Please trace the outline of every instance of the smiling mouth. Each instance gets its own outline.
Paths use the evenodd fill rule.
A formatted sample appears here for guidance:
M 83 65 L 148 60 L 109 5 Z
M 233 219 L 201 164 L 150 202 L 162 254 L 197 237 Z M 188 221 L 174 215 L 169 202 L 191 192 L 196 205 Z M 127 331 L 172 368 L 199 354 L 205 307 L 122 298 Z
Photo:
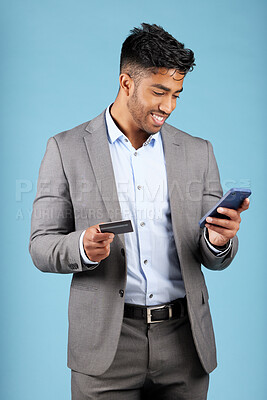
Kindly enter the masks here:
M 162 116 L 158 114 L 152 113 L 151 114 L 154 121 L 157 125 L 162 125 L 165 121 L 167 117 L 168 116 Z

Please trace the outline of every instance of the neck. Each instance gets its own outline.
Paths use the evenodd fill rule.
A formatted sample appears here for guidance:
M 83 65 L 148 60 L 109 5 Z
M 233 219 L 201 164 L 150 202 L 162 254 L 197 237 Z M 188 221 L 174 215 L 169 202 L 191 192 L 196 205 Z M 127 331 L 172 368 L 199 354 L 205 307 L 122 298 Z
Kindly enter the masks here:
M 138 128 L 137 128 L 129 111 L 127 107 L 126 103 L 124 99 L 122 100 L 120 96 L 118 95 L 110 110 L 110 113 L 114 121 L 117 126 L 124 134 L 129 140 L 134 148 L 136 149 L 140 148 L 150 135 Z

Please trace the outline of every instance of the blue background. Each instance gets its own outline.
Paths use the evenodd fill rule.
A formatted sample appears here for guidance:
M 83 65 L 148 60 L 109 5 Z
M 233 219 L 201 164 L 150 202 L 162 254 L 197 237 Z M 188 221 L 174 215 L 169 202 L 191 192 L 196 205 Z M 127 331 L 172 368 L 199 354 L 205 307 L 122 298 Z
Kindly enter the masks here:
M 33 265 L 28 252 L 28 244 L 30 229 L 30 214 L 35 193 L 39 166 L 44 153 L 47 140 L 50 136 L 88 120 L 100 113 L 115 98 L 118 88 L 119 56 L 121 44 L 132 27 L 144 22 L 160 24 L 174 36 L 195 51 L 197 67 L 185 78 L 184 91 L 170 122 L 181 129 L 212 141 L 219 166 L 224 191 L 233 186 L 247 186 L 252 188 L 251 209 L 245 213 L 239 233 L 240 245 L 239 253 L 231 266 L 223 272 L 205 271 L 210 294 L 210 301 L 218 348 L 219 367 L 211 376 L 209 400 L 262 400 L 266 398 L 266 300 L 265 227 L 263 219 L 266 195 L 266 111 L 266 36 L 267 4 L 263 1 L 230 0 L 174 1 L 124 1 L 48 0 L 44 2 L 33 0 L 10 0 L 1 4 L 1 119 L 1 206 L 2 214 L 1 245 L 1 398 L 11 400 L 47 400 L 70 399 L 70 372 L 66 366 L 67 330 L 67 311 L 70 276 L 64 276 L 40 273 Z

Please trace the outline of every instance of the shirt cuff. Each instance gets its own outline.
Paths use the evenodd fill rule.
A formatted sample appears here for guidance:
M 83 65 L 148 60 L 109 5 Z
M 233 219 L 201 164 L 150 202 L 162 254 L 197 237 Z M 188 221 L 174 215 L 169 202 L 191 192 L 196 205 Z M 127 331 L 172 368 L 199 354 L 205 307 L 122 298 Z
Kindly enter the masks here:
M 80 254 L 84 263 L 87 264 L 91 264 L 95 265 L 99 263 L 98 262 L 94 262 L 89 259 L 86 254 L 83 246 L 83 238 L 85 234 L 86 230 L 84 230 L 81 235 L 79 240 L 79 244 Z
M 204 238 L 206 243 L 209 248 L 217 257 L 221 257 L 227 255 L 231 249 L 232 245 L 232 239 L 230 239 L 228 244 L 226 248 L 222 250 L 220 250 L 212 245 L 209 240 L 207 236 L 208 234 L 206 226 L 204 229 Z

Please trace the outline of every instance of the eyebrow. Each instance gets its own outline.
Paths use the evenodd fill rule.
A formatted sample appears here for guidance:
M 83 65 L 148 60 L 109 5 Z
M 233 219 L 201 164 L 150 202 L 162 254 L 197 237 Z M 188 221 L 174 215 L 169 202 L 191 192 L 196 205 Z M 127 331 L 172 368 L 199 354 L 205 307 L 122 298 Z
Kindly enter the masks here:
M 165 91 L 170 92 L 171 89 L 160 84 L 153 84 L 155 85 L 150 85 L 153 87 L 164 90 Z M 183 90 L 183 88 L 182 88 L 179 90 L 175 91 L 175 93 L 177 92 L 181 93 Z

